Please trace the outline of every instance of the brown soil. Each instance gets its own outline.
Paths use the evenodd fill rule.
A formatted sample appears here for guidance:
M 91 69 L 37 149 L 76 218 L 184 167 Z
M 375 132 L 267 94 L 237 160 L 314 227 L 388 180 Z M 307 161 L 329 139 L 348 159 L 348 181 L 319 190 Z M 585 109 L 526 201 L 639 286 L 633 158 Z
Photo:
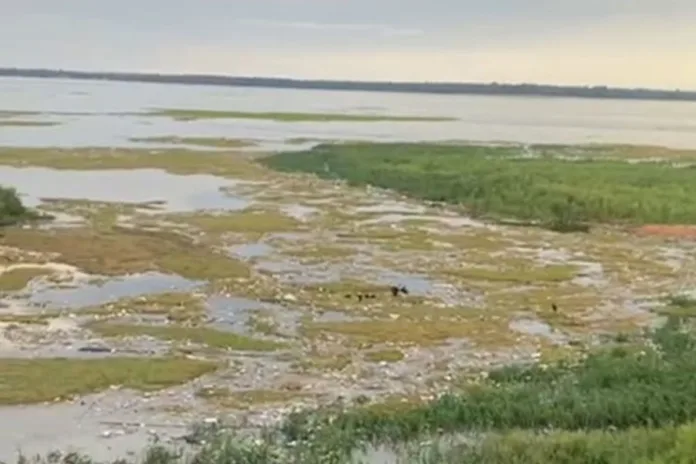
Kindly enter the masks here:
M 649 235 L 679 238 L 691 238 L 696 239 L 696 226 L 692 225 L 662 225 L 656 224 L 654 225 L 647 225 L 640 227 L 636 230 L 637 233 L 645 235 Z

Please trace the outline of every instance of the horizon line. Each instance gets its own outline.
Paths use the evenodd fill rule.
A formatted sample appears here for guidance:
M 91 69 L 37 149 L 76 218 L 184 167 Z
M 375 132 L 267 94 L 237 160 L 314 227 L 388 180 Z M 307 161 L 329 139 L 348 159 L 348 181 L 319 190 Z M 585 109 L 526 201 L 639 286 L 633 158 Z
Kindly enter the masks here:
M 491 81 L 487 82 L 465 81 L 419 81 L 369 80 L 317 79 L 281 76 L 249 76 L 212 73 L 182 72 L 112 71 L 96 71 L 58 68 L 0 67 L 0 77 L 51 78 L 65 73 L 67 78 L 92 80 L 113 78 L 117 80 L 139 81 L 138 78 L 183 79 L 212 79 L 216 82 L 179 82 L 165 81 L 160 83 L 173 83 L 193 85 L 211 85 L 252 86 L 266 82 L 259 87 L 273 87 L 279 84 L 346 86 L 341 88 L 327 87 L 310 87 L 317 90 L 341 90 L 390 91 L 416 93 L 467 93 L 466 88 L 472 89 L 491 90 L 496 88 L 513 90 L 526 88 L 531 91 L 544 89 L 561 91 L 602 92 L 607 99 L 612 97 L 642 99 L 696 100 L 696 90 L 641 87 L 626 87 L 601 84 L 558 84 L 523 82 L 509 82 Z M 589 94 L 574 95 L 546 94 L 530 92 L 529 94 L 544 96 L 579 96 L 589 98 L 600 98 Z M 630 92 L 641 92 L 645 94 L 642 98 L 638 95 L 630 96 Z M 419 89 L 413 88 L 406 90 L 410 86 L 423 86 Z M 363 86 L 380 87 L 369 89 Z M 43 76 L 38 74 L 49 74 L 53 76 Z

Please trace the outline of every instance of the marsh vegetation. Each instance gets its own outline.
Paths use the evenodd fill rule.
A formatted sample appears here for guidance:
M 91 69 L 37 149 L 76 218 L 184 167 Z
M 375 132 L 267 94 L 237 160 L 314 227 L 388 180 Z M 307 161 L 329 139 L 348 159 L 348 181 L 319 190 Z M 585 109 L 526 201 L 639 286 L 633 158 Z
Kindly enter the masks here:
M 187 121 L 211 119 L 252 119 L 291 123 L 292 122 L 439 122 L 455 120 L 455 118 L 445 117 L 405 116 L 358 114 L 324 113 L 267 112 L 220 111 L 212 110 L 182 109 L 158 109 L 147 113 L 147 115 L 167 117 L 183 121 Z
M 543 150 L 525 149 L 518 146 L 474 146 L 442 144 L 413 144 L 347 143 L 319 145 L 307 151 L 283 153 L 266 158 L 264 162 L 271 167 L 288 171 L 310 172 L 326 178 L 344 179 L 355 185 L 369 185 L 393 189 L 420 199 L 462 205 L 468 213 L 477 216 L 538 222 L 556 230 L 583 230 L 586 223 L 657 223 L 696 224 L 696 204 L 693 200 L 696 186 L 692 181 L 693 168 L 673 164 L 670 160 L 638 163 L 623 159 L 605 159 L 599 150 L 580 151 L 572 158 L 568 157 L 570 150 L 545 146 Z

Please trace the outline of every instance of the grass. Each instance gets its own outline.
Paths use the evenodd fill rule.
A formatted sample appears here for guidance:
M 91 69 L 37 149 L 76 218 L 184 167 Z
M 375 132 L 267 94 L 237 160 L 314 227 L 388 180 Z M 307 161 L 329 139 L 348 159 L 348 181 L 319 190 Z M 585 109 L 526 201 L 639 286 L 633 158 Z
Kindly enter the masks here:
M 406 116 L 370 115 L 331 113 L 306 113 L 284 112 L 255 112 L 233 111 L 200 110 L 190 109 L 156 109 L 145 114 L 151 116 L 161 116 L 183 121 L 189 121 L 207 119 L 243 119 L 266 120 L 281 122 L 396 122 L 432 122 L 453 121 L 457 118 L 440 117 Z
M 139 230 L 131 228 L 114 227 L 103 230 L 77 227 L 79 228 L 35 229 L 5 228 L 3 240 L 5 245 L 47 254 L 58 254 L 58 261 L 75 266 L 88 273 L 109 276 L 115 276 L 153 271 L 179 275 L 194 280 L 225 279 L 249 276 L 249 269 L 243 262 L 212 251 L 204 245 L 195 243 L 186 237 L 172 232 Z
M 34 266 L 17 266 L 5 270 L 0 273 L 0 292 L 6 292 L 19 291 L 25 288 L 30 282 L 36 278 L 52 274 L 50 269 Z
M 209 234 L 221 234 L 225 233 L 246 235 L 254 239 L 269 233 L 294 231 L 301 227 L 301 223 L 293 218 L 286 215 L 279 211 L 273 211 L 254 209 L 248 209 L 243 211 L 224 214 L 198 213 L 172 214 L 164 217 L 174 222 L 188 224 L 198 228 Z
M 324 339 L 328 335 L 345 337 L 348 342 L 360 346 L 388 343 L 400 346 L 417 346 L 426 347 L 439 345 L 453 339 L 465 339 L 481 347 L 492 347 L 497 348 L 514 345 L 517 340 L 506 328 L 506 323 L 502 319 L 465 317 L 449 317 L 437 315 L 430 317 L 424 312 L 410 316 L 385 319 L 374 318 L 366 321 L 318 322 L 305 322 L 301 328 L 302 334 L 313 339 Z M 399 315 L 399 310 L 389 310 L 395 315 Z M 466 313 L 465 309 L 460 313 Z
M 231 149 L 248 148 L 257 144 L 251 140 L 223 138 L 209 137 L 190 137 L 168 136 L 155 136 L 153 137 L 131 137 L 130 141 L 135 142 L 150 143 L 173 144 L 183 144 L 214 148 L 222 148 Z
M 273 351 L 285 347 L 285 345 L 278 343 L 205 327 L 190 327 L 170 325 L 164 325 L 160 326 L 152 325 L 120 324 L 104 322 L 96 322 L 88 325 L 89 329 L 105 337 L 125 337 L 148 336 L 174 342 L 190 342 L 216 348 L 238 351 Z
M 29 166 L 37 166 L 56 169 L 73 170 L 151 169 L 160 169 L 173 174 L 208 174 L 232 178 L 255 178 L 268 176 L 268 171 L 247 157 L 235 152 L 221 151 L 188 150 L 183 148 L 151 149 L 139 148 L 104 148 L 100 147 L 67 149 L 51 147 L 6 147 L 0 147 L 0 164 L 18 167 Z
M 169 321 L 196 325 L 205 321 L 207 314 L 207 309 L 204 296 L 195 295 L 181 292 L 169 292 L 153 295 L 121 299 L 101 306 L 80 311 L 81 314 L 109 315 L 128 315 L 132 314 L 158 316 L 166 316 Z
M 658 312 L 662 314 L 684 318 L 691 318 L 696 317 L 696 299 L 685 295 L 673 295 L 668 298 L 666 307 L 658 309 Z
M 673 321 L 654 333 L 647 344 L 634 347 L 620 345 L 592 353 L 578 363 L 561 363 L 551 366 L 510 367 L 492 372 L 484 383 L 472 383 L 464 392 L 447 395 L 432 403 L 394 410 L 354 409 L 327 414 L 320 425 L 315 414 L 293 416 L 286 425 L 285 431 L 295 439 L 306 439 L 307 430 L 313 430 L 312 440 L 325 443 L 336 443 L 337 438 L 350 449 L 360 443 L 385 440 L 394 441 L 410 440 L 432 432 L 457 432 L 495 430 L 506 431 L 521 428 L 531 430 L 549 428 L 573 431 L 586 430 L 629 429 L 633 427 L 657 427 L 683 424 L 696 419 L 696 384 L 690 381 L 690 373 L 695 366 L 696 339 L 692 334 L 684 332 L 678 322 Z
M 52 121 L 41 121 L 19 120 L 13 119 L 11 120 L 0 120 L 0 128 L 5 127 L 43 127 L 56 126 L 60 124 L 60 123 Z
M 518 464 L 544 464 L 548 463 L 561 464 L 600 463 L 616 464 L 645 463 L 660 464 L 693 462 L 693 457 L 696 452 L 696 424 L 691 423 L 677 427 L 672 426 L 656 429 L 638 427 L 619 432 L 602 431 L 580 432 L 555 431 L 547 434 L 525 431 L 515 431 L 502 434 L 491 434 L 482 438 L 480 442 L 472 445 L 448 445 L 446 439 L 438 446 L 433 446 L 422 453 L 422 462 L 446 464 L 464 463 L 493 464 L 503 463 Z
M 383 362 L 393 363 L 394 362 L 398 362 L 404 359 L 406 357 L 402 351 L 394 349 L 388 349 L 386 350 L 372 351 L 365 354 L 365 360 L 376 363 Z
M 578 274 L 578 267 L 567 265 L 552 265 L 541 267 L 533 267 L 528 264 L 526 267 L 519 266 L 519 267 L 506 269 L 475 267 L 453 268 L 445 268 L 442 272 L 447 275 L 467 280 L 483 280 L 493 282 L 518 283 L 561 282 L 570 280 Z
M 154 391 L 181 384 L 215 370 L 218 366 L 212 362 L 175 358 L 129 358 L 79 359 L 0 359 L 0 404 L 7 405 L 37 403 L 59 399 L 63 400 L 76 396 L 100 391 L 115 386 L 143 391 Z
M 696 224 L 696 202 L 691 200 L 696 193 L 692 168 L 676 167 L 669 162 L 651 163 L 630 163 L 622 160 L 590 159 L 571 160 L 554 157 L 523 158 L 520 147 L 497 147 L 468 145 L 373 143 L 322 144 L 303 152 L 280 153 L 263 159 L 265 165 L 279 170 L 311 172 L 322 177 L 345 179 L 353 184 L 390 188 L 417 198 L 463 205 L 471 214 L 502 219 L 510 218 L 541 223 L 552 229 L 568 231 L 585 229 L 588 222 Z

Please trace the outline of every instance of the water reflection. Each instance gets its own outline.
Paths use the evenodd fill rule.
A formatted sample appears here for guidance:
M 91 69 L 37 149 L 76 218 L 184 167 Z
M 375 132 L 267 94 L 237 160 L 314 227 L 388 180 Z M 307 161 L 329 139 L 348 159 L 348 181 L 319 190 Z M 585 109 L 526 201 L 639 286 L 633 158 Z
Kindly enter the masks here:
M 93 201 L 130 203 L 163 202 L 164 209 L 171 212 L 182 212 L 207 209 L 241 210 L 249 205 L 248 200 L 228 194 L 228 190 L 235 185 L 233 181 L 209 175 L 174 175 L 161 170 L 152 169 L 87 171 L 59 170 L 36 167 L 21 168 L 0 166 L 0 185 L 17 187 L 25 204 L 30 207 L 38 206 L 43 198 L 84 199 Z

